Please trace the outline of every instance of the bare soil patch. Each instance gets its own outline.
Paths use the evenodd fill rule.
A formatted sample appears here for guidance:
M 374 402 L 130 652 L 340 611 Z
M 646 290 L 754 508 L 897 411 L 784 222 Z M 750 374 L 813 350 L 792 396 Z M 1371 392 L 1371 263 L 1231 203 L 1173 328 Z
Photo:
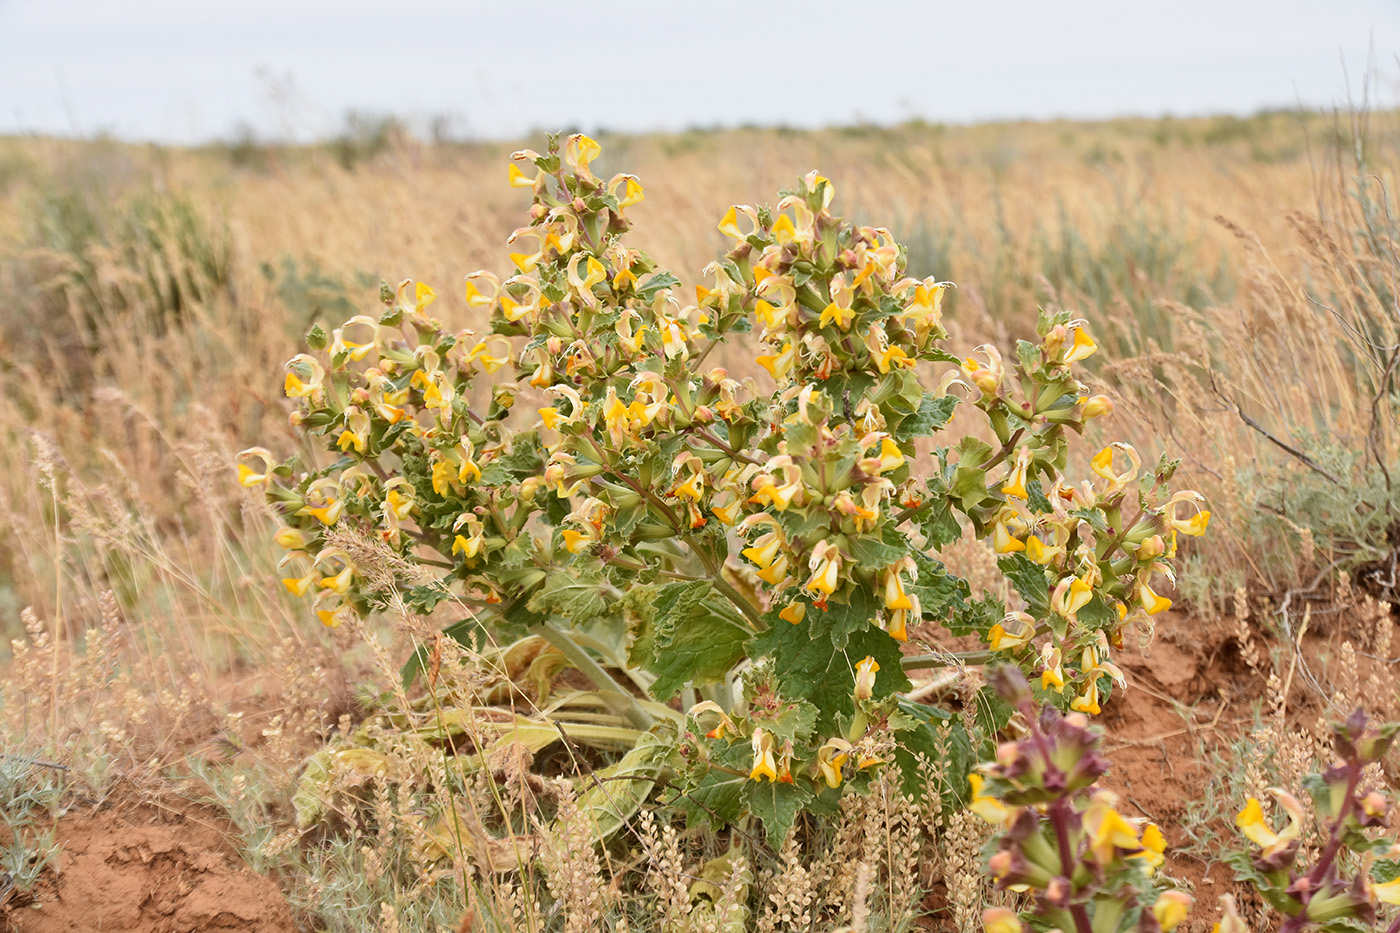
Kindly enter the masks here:
M 0 911 L 0 929 L 17 933 L 70 933 L 94 931 L 105 933 L 192 933 L 196 931 L 246 931 L 250 933 L 289 933 L 296 929 L 291 912 L 275 881 L 250 870 L 227 839 L 213 812 L 196 809 L 178 813 L 138 804 L 69 813 L 58 821 L 57 833 L 62 849 L 57 871 L 47 873 L 26 906 L 10 905 Z

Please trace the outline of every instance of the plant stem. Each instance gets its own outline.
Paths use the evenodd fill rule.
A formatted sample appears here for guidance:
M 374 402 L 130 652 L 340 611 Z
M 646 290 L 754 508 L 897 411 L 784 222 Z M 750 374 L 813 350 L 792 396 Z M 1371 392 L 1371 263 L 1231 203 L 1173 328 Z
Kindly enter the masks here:
M 997 653 L 989 650 L 963 652 L 943 652 L 932 654 L 905 656 L 900 664 L 905 671 L 910 670 L 958 666 L 971 666 L 987 664 L 997 658 Z
M 1068 799 L 1062 798 L 1053 802 L 1048 809 L 1048 816 L 1055 832 L 1061 860 L 1061 873 L 1067 880 L 1074 874 L 1074 854 L 1071 850 L 1068 829 L 1068 819 L 1070 815 L 1070 805 Z M 1072 904 L 1069 908 L 1077 933 L 1093 933 L 1091 924 L 1085 908 L 1083 904 Z
M 555 647 L 598 688 L 600 697 L 639 729 L 646 730 L 653 724 L 653 717 L 636 702 L 636 698 L 622 688 L 591 655 L 565 632 L 547 622 L 543 622 L 531 628 L 531 634 L 538 635 Z

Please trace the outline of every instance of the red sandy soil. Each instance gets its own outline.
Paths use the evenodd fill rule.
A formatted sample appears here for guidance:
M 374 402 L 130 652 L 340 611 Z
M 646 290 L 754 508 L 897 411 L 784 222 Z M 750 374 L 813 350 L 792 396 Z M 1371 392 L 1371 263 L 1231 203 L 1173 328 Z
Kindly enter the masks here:
M 239 857 L 212 813 L 194 808 L 184 813 L 164 811 L 139 804 L 68 813 L 58 821 L 57 836 L 62 849 L 57 871 L 45 874 L 27 906 L 8 905 L 0 911 L 0 929 L 17 933 L 87 933 L 194 933 L 198 931 L 246 931 L 250 933 L 288 933 L 296 929 L 290 909 L 275 882 L 252 871 Z

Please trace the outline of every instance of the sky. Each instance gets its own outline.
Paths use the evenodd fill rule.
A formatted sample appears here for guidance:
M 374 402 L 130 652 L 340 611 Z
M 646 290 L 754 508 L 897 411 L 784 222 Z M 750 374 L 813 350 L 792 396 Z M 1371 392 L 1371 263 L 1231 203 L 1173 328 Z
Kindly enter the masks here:
M 1395 106 L 1400 72 L 1400 0 L 1233 0 L 1002 2 L 926 0 L 705 0 L 525 0 L 521 2 L 317 0 L 0 0 L 0 134 L 110 135 L 179 144 L 231 137 L 242 127 L 261 138 L 307 141 L 338 132 L 348 112 L 398 115 L 423 132 L 438 117 L 454 137 L 511 140 L 542 129 L 642 131 L 753 124 L 801 127 L 923 119 L 930 122 L 1237 113 L 1298 105 L 1330 107 L 1358 95 L 1370 61 L 1378 78 L 1372 104 Z

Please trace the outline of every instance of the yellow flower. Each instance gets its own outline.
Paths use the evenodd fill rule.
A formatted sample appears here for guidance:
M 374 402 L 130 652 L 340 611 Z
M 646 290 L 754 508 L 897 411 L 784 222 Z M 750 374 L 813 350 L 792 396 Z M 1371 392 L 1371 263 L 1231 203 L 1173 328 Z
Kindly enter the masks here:
M 909 599 L 911 604 L 908 609 L 896 609 L 892 611 L 885 631 L 893 638 L 904 643 L 908 640 L 907 628 L 911 620 L 917 623 L 922 618 L 920 602 L 918 596 L 910 595 Z
M 260 485 L 267 485 L 270 480 L 275 461 L 270 451 L 261 447 L 253 447 L 239 452 L 235 458 L 240 461 L 252 458 L 260 460 L 262 464 L 261 472 L 243 462 L 237 464 L 238 483 L 242 486 L 248 488 Z
M 1160 829 L 1155 823 L 1148 822 L 1143 830 L 1141 840 L 1143 851 L 1131 857 L 1143 863 L 1149 876 L 1155 873 L 1156 869 L 1166 862 L 1164 855 L 1166 844 L 1166 840 Z
M 832 276 L 830 287 L 831 300 L 820 315 L 818 327 L 823 328 L 833 322 L 843 331 L 849 329 L 854 313 L 852 307 L 854 290 L 846 280 L 846 273 L 842 272 Z
M 746 205 L 736 205 L 730 207 L 724 215 L 717 228 L 722 234 L 733 239 L 744 240 L 758 231 L 759 226 L 757 214 L 754 209 Z M 751 224 L 750 230 L 746 233 L 738 226 L 738 218 L 741 215 L 749 219 Z
M 562 534 L 566 548 L 571 553 L 577 554 L 584 550 L 591 544 L 593 539 L 588 534 L 571 529 L 563 529 Z
M 377 321 L 366 315 L 357 315 L 349 320 L 340 328 L 334 329 L 331 350 L 332 358 L 344 354 L 352 361 L 361 362 L 378 343 L 380 327 Z M 345 332 L 353 327 L 369 328 L 368 340 L 358 342 L 345 338 Z
M 1370 884 L 1369 888 L 1371 892 L 1380 903 L 1392 905 L 1400 904 L 1400 875 L 1390 881 Z
M 1108 396 L 1100 394 L 1090 397 L 1079 398 L 1081 409 L 1080 413 L 1083 420 L 1089 420 L 1112 412 L 1114 407 L 1112 401 Z
M 791 340 L 786 340 L 778 353 L 761 355 L 756 358 L 756 362 L 771 374 L 775 380 L 782 380 L 792 369 L 795 362 L 795 353 L 793 344 Z
M 1244 835 L 1261 848 L 1261 857 L 1267 859 L 1288 849 L 1298 837 L 1301 831 L 1304 815 L 1302 804 L 1290 794 L 1280 788 L 1272 787 L 1267 789 L 1288 815 L 1289 823 L 1284 829 L 1276 833 L 1265 820 L 1259 801 L 1253 797 L 1249 798 L 1245 807 L 1236 817 L 1236 825 Z
M 761 728 L 755 728 L 752 738 L 753 764 L 749 779 L 757 781 L 764 777 L 771 783 L 778 779 L 773 749 L 773 741 L 771 735 Z
M 1115 798 L 1111 793 L 1102 791 L 1094 795 L 1084 815 L 1084 825 L 1089 837 L 1089 849 L 1095 860 L 1101 866 L 1105 866 L 1113 860 L 1117 849 L 1135 850 L 1142 847 L 1136 828 L 1114 809 Z
M 779 612 L 779 617 L 785 621 L 795 625 L 799 623 L 804 619 L 806 612 L 806 604 L 801 600 L 794 600 Z
M 1172 605 L 1172 601 L 1155 593 L 1146 580 L 1140 580 L 1136 588 L 1136 595 L 1139 602 L 1149 615 L 1154 615 L 1166 610 Z
M 464 513 L 453 523 L 454 540 L 451 554 L 460 554 L 469 561 L 474 559 L 481 551 L 484 541 L 484 527 L 477 517 L 469 513 Z M 465 527 L 466 534 L 459 533 Z
M 569 261 L 567 279 L 578 298 L 590 307 L 596 307 L 599 301 L 591 289 L 596 285 L 607 281 L 607 270 L 596 257 L 586 253 L 578 253 Z M 578 268 L 581 262 L 585 268 L 584 274 L 580 275 Z
M 678 498 L 685 499 L 695 502 L 700 500 L 703 495 L 704 485 L 704 474 L 695 471 L 684 481 L 675 487 L 672 494 Z
M 880 670 L 880 664 L 871 656 L 867 656 L 856 665 L 856 671 L 854 691 L 854 696 L 856 700 L 869 699 L 873 696 L 873 690 L 877 672 Z
M 352 612 L 349 607 L 342 605 L 333 610 L 317 610 L 316 613 L 319 620 L 328 628 L 335 628 L 352 617 Z
M 1070 575 L 1060 580 L 1052 594 L 1050 604 L 1051 610 L 1071 621 L 1077 620 L 1077 612 L 1089 602 L 1093 595 L 1093 588 L 1081 578 Z
M 346 426 L 339 436 L 337 446 L 343 451 L 348 451 L 352 446 L 358 453 L 365 454 L 370 426 L 370 422 L 367 414 L 357 407 L 351 406 L 345 410 Z
M 335 493 L 337 486 L 335 480 L 327 477 L 316 481 L 307 489 L 304 506 L 296 514 L 313 516 L 324 525 L 331 525 L 337 522 L 343 510 L 343 501 Z
M 988 634 L 990 647 L 994 651 L 1015 649 L 1029 643 L 1035 636 L 1035 619 L 1028 613 L 1021 611 L 1012 611 L 1007 613 L 1001 623 L 994 624 Z
M 532 280 L 516 275 L 505 283 L 507 287 L 516 286 L 526 288 L 526 300 L 519 300 L 508 292 L 502 291 L 499 297 L 503 316 L 510 322 L 515 322 L 539 310 L 542 298 L 542 293 L 538 285 Z
M 317 578 L 315 569 L 307 566 L 307 562 L 304 556 L 298 555 L 290 555 L 284 560 L 284 564 L 289 558 L 302 567 L 306 572 L 301 577 L 291 576 L 281 578 L 281 582 L 288 591 L 298 597 L 305 596 Z
M 939 282 L 929 277 L 921 282 L 914 281 L 914 293 L 904 312 L 904 317 L 915 320 L 921 326 L 925 324 L 935 325 L 941 322 L 941 305 L 946 289 L 952 286 L 952 282 Z
M 1026 488 L 1027 470 L 1031 461 L 1032 453 L 1029 448 L 1023 447 L 1018 449 L 1014 463 L 1009 472 L 1005 483 L 1001 489 L 1002 494 L 1025 501 L 1029 498 Z
M 787 555 L 780 555 L 773 563 L 759 571 L 757 575 L 759 579 L 779 589 L 785 589 L 791 582 L 788 574 L 790 563 Z
M 1099 715 L 1101 710 L 1097 685 L 1098 680 L 1097 676 L 1091 676 L 1084 685 L 1084 692 L 1071 702 L 1071 709 L 1091 715 Z
M 324 560 L 329 560 L 341 566 L 340 571 L 322 577 L 317 583 L 320 588 L 342 596 L 348 592 L 352 583 L 354 572 L 353 566 L 343 552 L 337 551 L 329 551 L 318 555 L 316 559 L 318 565 Z
M 518 239 L 533 239 L 536 244 L 535 252 L 529 253 L 522 252 L 508 254 L 512 262 L 522 274 L 527 274 L 535 269 L 543 253 L 545 246 L 545 241 L 538 230 L 529 227 L 517 229 L 507 238 L 507 245 L 513 245 Z
M 1007 806 L 998 799 L 981 793 L 985 781 L 981 774 L 974 772 L 968 776 L 971 791 L 968 809 L 993 826 L 1005 826 L 1015 818 L 1016 810 Z
M 304 550 L 307 544 L 307 538 L 300 530 L 289 527 L 283 527 L 274 534 L 274 542 L 284 549 L 289 550 Z
M 609 196 L 616 197 L 616 191 L 620 185 L 623 189 L 623 196 L 618 199 L 618 209 L 624 209 L 644 199 L 643 188 L 636 176 L 628 174 L 617 174 L 609 182 L 606 189 Z
M 513 162 L 508 165 L 508 182 L 509 186 L 514 188 L 529 187 L 533 188 L 536 183 L 537 179 L 526 176 L 522 170 Z
M 1172 496 L 1164 508 L 1164 513 L 1170 526 L 1174 531 L 1191 536 L 1200 536 L 1204 534 L 1210 519 L 1211 512 L 1201 508 L 1206 499 L 1195 491 L 1179 491 Z M 1180 519 L 1177 515 L 1178 507 L 1184 504 L 1193 507 L 1196 512 L 1188 518 Z
M 742 550 L 741 554 L 749 559 L 761 569 L 769 567 L 773 562 L 783 541 L 780 531 L 775 530 L 761 536 L 750 546 Z
M 1140 458 L 1133 446 L 1120 442 L 1115 442 L 1102 450 L 1092 458 L 1091 464 L 1093 472 L 1109 481 L 1108 494 L 1116 493 L 1135 478 L 1141 464 Z M 1122 452 L 1130 462 L 1129 468 L 1120 473 L 1115 472 L 1114 463 L 1115 452 Z
M 998 518 L 995 526 L 993 539 L 994 551 L 999 554 L 1005 554 L 1019 552 L 1025 550 L 1027 545 L 1011 534 L 1006 520 L 1015 514 L 1004 512 Z
M 817 760 L 818 768 L 822 778 L 829 787 L 834 788 L 839 787 L 843 780 L 842 769 L 848 758 L 853 748 L 849 742 L 841 738 L 831 738 L 818 749 Z
M 718 723 L 715 728 L 706 733 L 707 737 L 712 739 L 722 737 L 725 731 L 737 733 L 737 728 L 731 719 L 718 704 L 712 701 L 701 701 L 691 707 L 687 715 L 699 721 L 700 715 L 708 712 L 718 714 Z
M 468 366 L 478 361 L 485 373 L 493 373 L 510 360 L 510 343 L 504 336 L 495 335 L 478 342 L 466 356 L 465 361 Z
M 1046 644 L 1042 650 L 1041 659 L 1044 668 L 1041 679 L 1043 691 L 1053 688 L 1058 692 L 1063 693 L 1065 683 L 1061 649 L 1050 644 Z
M 591 161 L 599 156 L 602 150 L 598 143 L 584 134 L 573 134 L 566 140 L 563 156 L 565 162 L 574 169 L 577 174 L 586 176 L 591 174 L 589 168 Z
M 970 356 L 962 362 L 962 370 L 976 387 L 987 397 L 995 396 L 998 392 L 1005 373 L 1001 355 L 996 346 L 985 344 L 976 348 L 976 352 L 982 352 L 987 358 L 986 366 Z
M 809 559 L 809 568 L 812 572 L 805 586 L 813 594 L 820 594 L 817 599 L 822 600 L 834 593 L 840 584 L 841 555 L 838 549 L 828 541 L 822 540 L 817 542 Z
M 310 397 L 318 394 L 323 390 L 324 369 L 315 359 L 305 354 L 299 354 L 285 364 L 286 374 L 284 384 L 284 390 L 287 397 L 292 398 Z
M 908 609 L 913 608 L 910 596 L 906 593 L 898 567 L 891 569 L 886 575 L 884 593 L 884 607 L 891 610 Z
M 1033 562 L 1042 566 L 1048 566 L 1064 553 L 1064 547 L 1046 545 L 1038 538 L 1030 535 L 1025 542 L 1025 555 Z
M 1192 898 L 1183 892 L 1176 890 L 1168 890 L 1159 896 L 1152 907 L 1153 915 L 1164 933 L 1170 933 L 1185 920 L 1193 903 Z
M 1065 363 L 1073 363 L 1086 358 L 1096 352 L 1097 346 L 1082 327 L 1074 327 L 1072 344 L 1064 359 Z
M 780 455 L 770 460 L 767 467 L 768 472 L 760 473 L 751 481 L 754 493 L 748 501 L 756 503 L 772 505 L 779 512 L 785 511 L 792 504 L 801 505 L 804 497 L 804 489 L 801 476 L 801 470 L 788 455 Z M 771 474 L 776 471 L 782 473 L 783 483 L 778 483 Z

